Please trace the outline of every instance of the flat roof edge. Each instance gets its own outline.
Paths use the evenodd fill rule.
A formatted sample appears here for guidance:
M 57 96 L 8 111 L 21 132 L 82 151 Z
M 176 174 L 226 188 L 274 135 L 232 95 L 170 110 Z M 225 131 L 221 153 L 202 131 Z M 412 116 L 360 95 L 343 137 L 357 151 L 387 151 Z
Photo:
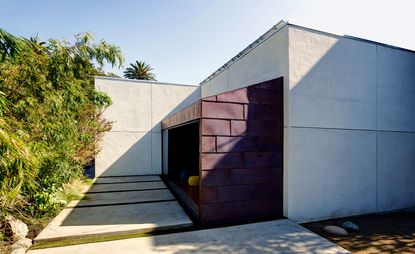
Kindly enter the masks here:
M 113 77 L 103 76 L 94 76 L 94 79 L 110 80 L 115 81 L 127 82 L 140 83 L 144 83 L 160 85 L 169 85 L 182 86 L 197 87 L 201 87 L 198 85 L 186 84 L 182 84 L 163 82 L 156 81 L 142 80 L 129 79 Z

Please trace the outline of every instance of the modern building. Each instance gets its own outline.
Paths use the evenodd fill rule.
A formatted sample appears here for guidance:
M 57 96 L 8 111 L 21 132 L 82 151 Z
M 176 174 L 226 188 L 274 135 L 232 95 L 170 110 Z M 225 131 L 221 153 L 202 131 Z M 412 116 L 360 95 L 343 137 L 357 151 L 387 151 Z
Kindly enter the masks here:
M 102 176 L 163 174 L 173 190 L 194 215 L 204 223 L 232 219 L 243 220 L 282 215 L 299 222 L 395 210 L 415 207 L 415 73 L 415 52 L 405 49 L 349 36 L 342 36 L 315 30 L 281 21 L 197 86 L 180 85 L 97 77 L 96 88 L 106 92 L 113 98 L 114 104 L 104 113 L 107 119 L 114 121 L 113 130 L 105 135 L 103 149 L 96 159 L 96 174 Z M 194 188 L 187 186 L 188 176 L 199 176 L 199 186 Z

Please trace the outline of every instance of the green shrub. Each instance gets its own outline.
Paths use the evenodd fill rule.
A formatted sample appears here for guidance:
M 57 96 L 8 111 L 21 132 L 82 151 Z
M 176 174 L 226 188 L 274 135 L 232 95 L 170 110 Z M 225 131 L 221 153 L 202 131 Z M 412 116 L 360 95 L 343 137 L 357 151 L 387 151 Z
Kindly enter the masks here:
M 89 163 L 98 152 L 103 133 L 111 128 L 111 123 L 102 118 L 102 111 L 112 103 L 108 95 L 94 89 L 94 76 L 105 74 L 102 70 L 104 63 L 121 66 L 123 59 L 119 48 L 104 41 L 96 43 L 89 33 L 76 35 L 74 43 L 56 40 L 43 42 L 36 38 L 18 38 L 0 29 L 0 206 L 2 212 L 12 212 L 17 210 L 39 217 L 56 213 L 65 202 L 59 195 L 63 185 L 71 180 L 82 176 L 83 167 Z
M 52 185 L 45 189 L 37 192 L 33 197 L 33 205 L 28 208 L 29 211 L 33 213 L 37 217 L 50 216 L 54 216 L 60 211 L 61 207 L 66 205 L 66 200 L 60 198 L 58 194 L 60 189 L 55 186 L 57 185 Z

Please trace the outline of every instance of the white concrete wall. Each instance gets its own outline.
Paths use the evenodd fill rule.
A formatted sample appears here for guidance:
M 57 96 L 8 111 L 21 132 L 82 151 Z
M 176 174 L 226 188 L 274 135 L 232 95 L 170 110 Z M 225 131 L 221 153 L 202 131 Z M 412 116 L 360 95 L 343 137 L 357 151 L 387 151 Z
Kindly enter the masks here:
M 169 174 L 168 173 L 168 130 L 164 130 L 162 133 L 162 169 L 162 173 L 165 175 Z
M 180 85 L 155 82 L 140 81 L 112 78 L 98 77 L 94 80 L 96 89 L 105 92 L 112 98 L 113 104 L 104 113 L 104 117 L 108 120 L 114 122 L 112 130 L 104 135 L 102 151 L 96 156 L 95 166 L 96 176 L 144 175 L 153 174 L 161 174 L 161 163 L 162 159 L 161 146 L 161 136 L 160 121 L 166 116 L 181 110 L 201 98 L 199 86 L 189 85 Z
M 365 41 L 330 34 L 292 25 L 288 25 L 266 40 L 212 79 L 202 85 L 201 97 L 206 97 L 282 76 L 284 76 L 284 214 L 293 220 L 306 221 L 406 208 L 415 206 L 415 184 L 411 183 L 415 174 L 415 53 Z
M 377 117 L 378 129 L 382 130 L 393 131 L 415 132 L 415 86 L 414 82 L 415 76 L 415 54 L 382 46 L 377 46 L 377 73 L 378 95 L 377 106 L 378 106 Z
M 241 58 L 212 79 L 201 86 L 201 92 L 202 98 L 233 90 L 283 76 L 287 78 L 288 70 L 288 30 L 286 26 L 279 31 L 265 40 Z
M 298 221 L 307 221 L 404 208 L 415 206 L 415 186 L 410 179 L 414 179 L 415 171 L 415 54 L 410 52 L 367 42 L 332 35 L 294 26 L 289 26 L 289 95 L 288 120 L 285 125 L 284 198 L 284 213 L 291 219 Z
M 415 176 L 415 133 L 393 132 L 386 132 L 380 131 L 378 134 L 378 190 L 378 202 L 380 211 L 385 211 L 406 208 L 415 206 L 415 186 L 414 182 Z
M 290 148 L 289 152 L 291 160 L 289 172 L 290 176 L 286 185 L 290 187 L 288 195 L 289 200 L 288 217 L 295 220 L 304 221 L 317 220 L 325 218 L 339 217 L 357 214 L 376 212 L 376 132 L 353 130 L 347 131 L 336 129 L 304 128 L 292 128 L 290 132 Z

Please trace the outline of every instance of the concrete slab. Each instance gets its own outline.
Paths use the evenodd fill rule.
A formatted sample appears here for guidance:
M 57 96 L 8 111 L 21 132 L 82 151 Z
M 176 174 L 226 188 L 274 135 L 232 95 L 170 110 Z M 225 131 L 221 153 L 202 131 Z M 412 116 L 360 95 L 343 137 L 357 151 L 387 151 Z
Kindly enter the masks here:
M 95 183 L 85 195 L 85 199 L 71 202 L 36 238 L 34 242 L 51 241 L 101 235 L 109 235 L 134 232 L 145 232 L 192 226 L 192 222 L 167 188 L 158 176 L 132 176 L 126 177 L 99 178 L 100 184 Z
M 157 181 L 159 182 L 142 182 L 124 183 L 102 184 L 94 184 L 88 191 L 88 193 L 107 192 L 128 191 L 139 190 L 158 189 L 163 188 L 167 188 L 163 182 L 161 181 Z
M 83 200 L 76 200 L 69 203 L 66 208 L 82 207 L 86 207 L 102 205 L 126 204 L 130 203 L 151 202 L 171 200 L 175 200 L 173 196 L 168 189 L 161 189 L 159 190 L 154 190 L 134 191 L 122 192 L 88 193 L 85 196 Z
M 274 221 L 219 228 L 170 234 L 148 237 L 134 238 L 130 239 L 88 244 L 46 249 L 34 250 L 27 252 L 30 254 L 62 254 L 66 253 L 103 254 L 121 253 L 126 254 L 138 253 L 142 254 L 157 253 L 171 254 L 176 253 L 244 253 L 282 253 L 286 254 L 297 253 L 316 253 L 320 254 L 343 253 L 350 253 L 342 248 L 315 234 L 289 220 Z
M 166 229 L 187 227 L 192 226 L 192 222 L 188 217 L 176 200 L 167 202 L 147 203 L 123 205 L 102 206 L 78 208 L 66 208 L 33 240 L 38 243 L 44 241 L 52 241 L 66 239 L 73 239 L 88 236 L 110 235 L 131 232 L 147 232 Z
M 155 181 L 159 181 L 162 179 L 158 176 L 120 176 L 118 177 L 100 177 L 96 179 L 95 184 L 118 183 L 136 182 Z

